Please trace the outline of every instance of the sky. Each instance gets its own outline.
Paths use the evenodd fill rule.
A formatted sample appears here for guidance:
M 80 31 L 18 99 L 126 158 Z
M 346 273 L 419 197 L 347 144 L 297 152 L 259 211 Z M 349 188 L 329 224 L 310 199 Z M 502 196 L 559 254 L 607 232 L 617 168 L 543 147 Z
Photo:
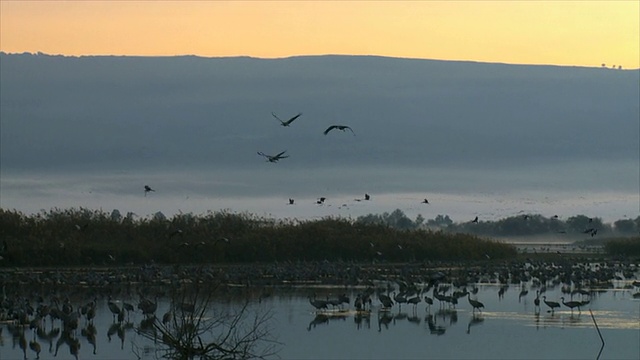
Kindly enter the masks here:
M 613 65 L 636 69 L 640 67 L 640 1 L 380 1 L 60 1 L 21 1 L 1 0 L 0 5 L 0 50 L 9 53 L 36 52 L 69 55 L 118 55 L 165 56 L 190 54 L 209 57 L 226 56 L 248 56 L 266 58 L 329 54 L 372 55 L 428 59 L 461 60 L 523 64 L 546 64 L 588 66 Z
M 316 218 L 327 216 L 351 217 L 400 209 L 412 217 L 450 215 L 457 222 L 478 217 L 489 220 L 527 213 L 566 217 L 583 213 L 609 221 L 640 216 L 640 38 L 639 1 L 484 1 L 344 2 L 208 1 L 178 2 L 12 1 L 0 0 L 0 88 L 0 207 L 32 213 L 53 208 L 79 207 L 137 213 L 141 216 L 226 209 L 279 217 Z M 291 156 L 273 165 L 256 155 L 257 151 L 274 154 L 284 150 Z M 335 123 L 351 124 L 357 135 L 335 131 L 324 137 L 322 130 Z M 279 125 L 271 111 L 284 118 L 303 113 L 288 129 Z M 323 54 L 374 55 L 383 57 L 312 57 Z M 26 53 L 62 54 L 69 57 L 6 55 Z M 158 190 L 144 197 L 143 184 Z M 137 57 L 87 57 L 83 55 L 125 55 Z M 324 205 L 315 204 L 320 196 L 329 198 Z M 288 198 L 295 198 L 296 206 L 287 206 Z M 189 53 L 200 57 L 171 57 Z M 373 201 L 362 201 L 365 192 Z M 420 204 L 427 197 L 431 205 Z M 553 65 L 521 66 L 502 64 Z

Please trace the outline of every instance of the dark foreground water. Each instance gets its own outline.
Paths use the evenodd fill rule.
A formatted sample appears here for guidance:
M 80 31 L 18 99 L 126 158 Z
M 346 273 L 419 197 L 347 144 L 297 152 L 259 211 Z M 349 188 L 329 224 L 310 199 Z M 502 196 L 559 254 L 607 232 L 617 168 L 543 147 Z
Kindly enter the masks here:
M 498 296 L 499 285 L 478 283 L 478 292 L 472 296 L 484 303 L 484 310 L 474 312 L 466 297 L 461 299 L 455 308 L 448 305 L 440 306 L 437 300 L 430 308 L 423 301 L 416 306 L 404 304 L 385 311 L 380 311 L 380 303 L 374 294 L 371 312 L 354 312 L 353 299 L 363 288 L 277 288 L 258 291 L 263 295 L 260 302 L 256 301 L 255 292 L 249 310 L 271 314 L 269 324 L 273 338 L 278 341 L 276 358 L 291 359 L 564 359 L 596 359 L 601 347 L 601 341 L 590 313 L 591 309 L 605 342 L 600 359 L 640 359 L 640 300 L 632 297 L 639 289 L 628 287 L 630 282 L 614 281 L 616 287 L 587 295 L 573 294 L 573 300 L 589 300 L 589 304 L 573 312 L 564 306 L 552 313 L 542 301 L 540 310 L 534 305 L 535 289 L 530 289 L 527 295 L 519 296 L 522 289 L 519 285 L 511 285 L 500 300 Z M 40 359 L 153 359 L 160 356 L 161 342 L 148 339 L 137 332 L 145 318 L 139 311 L 130 314 L 121 324 L 115 321 L 107 305 L 107 298 L 97 300 L 96 317 L 91 328 L 82 317 L 78 329 L 71 333 L 71 341 L 60 339 L 59 322 L 45 322 L 40 332 L 4 323 L 0 327 L 0 359 L 36 359 L 36 353 L 28 344 L 36 342 L 41 346 Z M 343 293 L 351 298 L 351 305 L 317 313 L 307 298 L 313 294 L 319 299 L 334 298 Z M 217 301 L 210 306 L 222 309 L 242 304 L 245 288 L 223 294 L 224 301 Z M 560 301 L 562 295 L 568 301 L 571 295 L 562 293 L 559 286 L 546 291 L 547 300 Z M 160 317 L 169 309 L 169 300 L 160 297 L 156 314 Z M 113 299 L 116 304 L 128 301 L 135 303 L 137 299 L 125 298 Z M 26 349 L 21 349 L 20 336 L 26 340 Z

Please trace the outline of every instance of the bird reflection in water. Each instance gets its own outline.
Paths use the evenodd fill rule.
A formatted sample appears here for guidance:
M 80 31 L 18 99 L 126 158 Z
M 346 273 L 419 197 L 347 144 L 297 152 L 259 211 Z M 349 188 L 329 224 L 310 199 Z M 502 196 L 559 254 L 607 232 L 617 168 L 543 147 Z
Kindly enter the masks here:
M 469 321 L 467 328 L 467 334 L 470 334 L 471 328 L 473 326 L 479 325 L 483 323 L 484 322 L 484 318 L 478 315 L 474 314 L 473 314 Z
M 367 329 L 370 329 L 371 325 L 370 321 L 371 313 L 370 311 L 357 311 L 355 315 L 354 316 L 354 321 L 358 330 L 362 328 L 364 322 L 364 325 L 365 323 Z
M 443 326 L 439 325 L 436 324 L 436 319 L 433 315 L 429 314 L 428 314 L 425 319 L 427 323 L 430 333 L 430 334 L 435 335 L 441 335 L 445 334 L 446 330 L 447 329 Z
M 59 349 L 62 344 L 66 343 L 69 347 L 70 354 L 73 355 L 76 360 L 78 359 L 78 355 L 80 347 L 80 341 L 69 331 L 63 331 L 60 336 L 56 343 L 56 349 L 53 357 L 57 357 Z
M 414 314 L 411 316 L 407 317 L 407 319 L 410 323 L 418 325 L 420 325 L 420 324 L 422 320 L 418 315 Z
M 408 318 L 408 314 L 405 312 L 401 312 L 399 310 L 397 314 L 393 316 L 393 321 L 394 325 L 395 325 L 397 321 L 404 320 Z
M 435 315 L 441 317 L 443 321 L 447 321 L 447 317 L 449 320 L 449 324 L 451 325 L 455 324 L 458 320 L 457 310 L 453 309 L 441 309 L 436 312 Z
M 388 331 L 388 326 L 394 318 L 394 316 L 385 311 L 382 311 L 378 313 L 378 331 L 381 332 L 382 330 L 382 326 L 384 326 Z
M 316 315 L 314 319 L 309 323 L 307 330 L 311 332 L 312 326 L 314 329 L 317 325 L 324 324 L 328 324 L 330 318 L 326 315 L 321 313 Z
M 53 352 L 53 340 L 57 338 L 59 336 L 60 332 L 60 328 L 56 327 L 54 328 L 50 328 L 52 329 L 48 332 L 42 328 L 37 328 L 36 333 L 39 340 L 48 342 L 49 344 L 49 350 L 48 348 L 49 353 Z
M 93 349 L 93 354 L 95 355 L 96 354 L 97 342 L 96 340 L 97 330 L 93 324 L 94 323 L 89 323 L 86 328 L 81 329 L 81 335 L 85 337 L 86 338 L 88 343 L 92 345 Z
M 346 322 L 347 313 L 336 313 L 330 312 L 332 313 L 317 313 L 315 317 L 309 324 L 307 330 L 310 331 L 318 325 L 323 324 L 327 324 L 331 321 L 341 320 Z

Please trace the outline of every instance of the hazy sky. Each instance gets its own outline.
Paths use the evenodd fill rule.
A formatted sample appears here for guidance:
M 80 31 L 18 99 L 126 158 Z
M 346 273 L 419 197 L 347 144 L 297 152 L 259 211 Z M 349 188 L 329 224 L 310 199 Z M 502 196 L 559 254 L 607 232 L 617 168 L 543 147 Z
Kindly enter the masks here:
M 133 211 L 141 215 L 228 209 L 291 217 L 352 216 L 401 209 L 413 216 L 447 214 L 459 222 L 475 216 L 494 219 L 526 212 L 565 216 L 585 214 L 610 220 L 640 215 L 640 102 L 639 73 L 640 63 L 640 1 L 125 1 L 0 1 L 0 51 L 13 54 L 26 52 L 69 55 L 132 55 L 146 58 L 17 56 L 2 55 L 0 206 L 30 212 L 68 206 Z M 354 127 L 358 136 L 341 133 L 321 134 L 326 125 L 344 122 Z M 287 149 L 291 157 L 277 164 L 266 163 L 255 151 L 274 153 Z M 272 110 L 285 117 L 304 112 L 291 128 L 283 128 L 271 116 Z M 561 66 L 527 66 L 400 59 L 396 58 L 455 60 L 515 64 L 548 64 Z M 322 54 L 373 55 L 397 58 L 355 57 L 296 57 Z M 171 56 L 192 54 L 204 57 L 246 56 L 279 60 L 235 58 L 213 59 Z M 158 192 L 143 197 L 143 184 L 157 188 Z M 318 196 L 328 196 L 326 206 L 314 204 Z M 370 192 L 374 201 L 355 201 Z M 433 203 L 428 208 L 419 204 L 425 196 Z M 296 206 L 285 205 L 289 197 L 296 197 Z
M 12 53 L 40 51 L 51 54 L 78 55 L 169 55 L 192 54 L 203 56 L 231 56 L 242 55 L 267 58 L 319 54 L 358 54 L 383 56 L 529 64 L 547 64 L 587 66 L 618 65 L 624 68 L 640 68 L 640 1 L 397 1 L 380 2 L 357 1 L 37 1 L 15 1 L 1 0 L 0 5 L 0 50 Z
M 461 222 L 473 218 L 494 219 L 526 212 L 565 216 L 584 214 L 601 217 L 608 221 L 640 215 L 640 93 L 638 71 L 601 68 L 494 64 L 356 56 L 317 56 L 280 59 L 175 57 L 75 57 L 0 54 L 0 206 L 30 212 L 57 207 L 83 207 L 136 212 L 141 215 L 228 209 L 282 217 L 355 216 L 401 209 L 415 217 L 419 213 L 428 219 L 444 213 Z M 255 152 L 274 154 L 286 149 L 290 157 L 275 164 L 267 162 Z M 357 135 L 336 131 L 322 135 L 327 126 L 338 123 L 350 124 Z M 288 127 L 282 127 L 270 112 L 288 118 L 302 111 L 303 115 Z M 145 197 L 142 188 L 147 184 L 158 190 Z M 315 203 L 320 196 L 328 198 L 322 207 Z M 286 205 L 289 197 L 297 199 L 294 207 Z M 373 201 L 360 201 L 366 192 Z M 431 205 L 420 204 L 426 196 Z

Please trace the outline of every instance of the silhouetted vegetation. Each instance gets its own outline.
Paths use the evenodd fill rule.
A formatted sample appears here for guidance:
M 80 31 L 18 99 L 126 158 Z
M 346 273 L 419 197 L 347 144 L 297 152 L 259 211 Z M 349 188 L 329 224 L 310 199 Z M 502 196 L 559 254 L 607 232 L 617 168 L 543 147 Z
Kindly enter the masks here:
M 591 218 L 585 215 L 575 215 L 564 220 L 554 216 L 548 217 L 538 214 L 524 214 L 505 218 L 493 221 L 480 220 L 476 223 L 471 221 L 455 223 L 446 215 L 439 215 L 432 219 L 426 220 L 420 215 L 413 221 L 400 210 L 398 209 L 391 213 L 373 214 L 359 217 L 356 222 L 384 225 L 400 229 L 419 229 L 423 228 L 453 233 L 464 233 L 492 237 L 556 235 L 560 234 L 577 235 L 585 237 L 602 236 L 608 237 L 617 236 L 637 236 L 640 230 L 640 215 L 635 219 L 622 219 L 609 224 L 603 222 L 601 218 L 595 217 Z
M 63 210 L 56 209 L 32 215 L 0 209 L 0 240 L 3 244 L 0 263 L 4 266 L 103 265 L 134 264 L 153 262 L 166 264 L 179 263 L 238 263 L 284 261 L 312 261 L 335 260 L 369 262 L 374 261 L 399 262 L 433 260 L 468 260 L 508 258 L 517 255 L 513 246 L 470 235 L 420 229 L 399 229 L 382 224 L 361 222 L 340 218 L 327 218 L 307 221 L 281 220 L 259 217 L 247 213 L 211 212 L 204 215 L 180 214 L 167 218 L 159 213 L 150 218 L 139 218 L 130 213 L 123 217 L 116 209 L 111 213 L 80 208 Z
M 621 256 L 640 256 L 640 237 L 636 238 L 611 239 L 605 242 L 605 248 L 606 252 L 612 255 Z
M 270 325 L 272 311 L 255 306 L 250 306 L 248 299 L 237 305 L 217 306 L 213 299 L 214 289 L 200 291 L 200 287 L 189 289 L 184 287 L 172 295 L 170 309 L 161 317 L 149 317 L 150 326 L 138 328 L 138 334 L 159 344 L 157 351 L 160 357 L 170 359 L 229 359 L 264 359 L 274 356 L 277 352 L 278 343 L 273 337 Z

